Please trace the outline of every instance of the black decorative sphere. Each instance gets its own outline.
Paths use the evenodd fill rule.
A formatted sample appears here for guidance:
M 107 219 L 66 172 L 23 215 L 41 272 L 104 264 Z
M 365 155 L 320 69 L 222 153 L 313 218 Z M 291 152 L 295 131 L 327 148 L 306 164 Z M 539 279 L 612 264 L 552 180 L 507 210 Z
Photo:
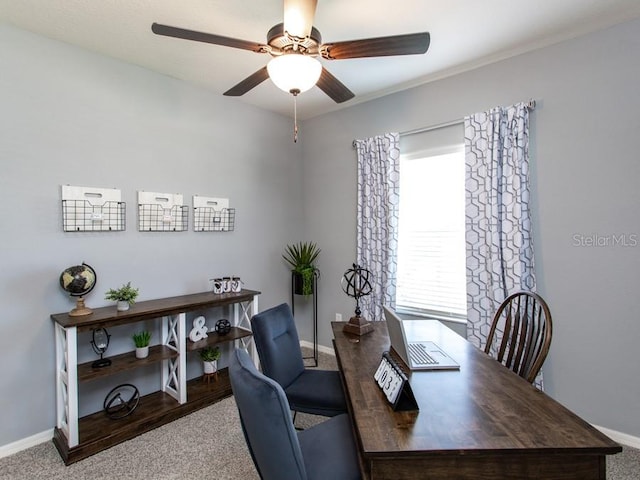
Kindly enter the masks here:
M 363 335 L 373 331 L 373 325 L 367 322 L 365 318 L 361 316 L 360 302 L 360 298 L 372 293 L 373 289 L 370 279 L 371 275 L 370 271 L 354 263 L 344 274 L 341 281 L 342 288 L 345 293 L 356 300 L 355 316 L 351 317 L 347 323 L 343 326 L 343 331 L 350 334 Z
M 216 332 L 220 335 L 225 335 L 229 333 L 231 329 L 231 326 L 229 320 L 225 319 L 221 319 L 216 322 L 215 328 Z
M 139 404 L 140 398 L 140 393 L 136 386 L 132 384 L 121 384 L 112 389 L 105 398 L 103 405 L 104 410 L 107 416 L 112 419 L 120 419 L 132 414 Z
M 352 268 L 347 270 L 344 274 L 341 283 L 343 291 L 349 296 L 357 300 L 362 297 L 368 295 L 372 292 L 372 286 L 369 279 L 371 275 L 370 271 L 355 264 L 353 264 Z
M 82 265 L 77 265 L 69 267 L 61 273 L 59 281 L 62 288 L 72 296 L 83 296 L 90 292 L 94 288 L 96 281 L 96 274 L 94 269 L 84 262 Z

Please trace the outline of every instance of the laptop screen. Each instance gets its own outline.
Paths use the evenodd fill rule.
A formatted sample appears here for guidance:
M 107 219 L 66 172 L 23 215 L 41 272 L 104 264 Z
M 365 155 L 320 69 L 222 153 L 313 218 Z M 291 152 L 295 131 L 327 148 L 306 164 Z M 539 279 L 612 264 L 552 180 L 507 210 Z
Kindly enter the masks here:
M 403 322 L 394 311 L 383 305 L 388 329 L 391 347 L 411 370 L 457 370 L 460 368 L 458 363 L 453 359 L 435 343 L 431 341 L 423 340 L 407 339 L 404 327 Z
M 386 306 L 383 306 L 390 340 L 390 344 L 394 351 L 401 357 L 405 364 L 409 365 L 408 356 L 406 350 L 406 340 L 404 336 L 404 332 L 401 324 L 402 320 L 397 315 L 397 314 Z

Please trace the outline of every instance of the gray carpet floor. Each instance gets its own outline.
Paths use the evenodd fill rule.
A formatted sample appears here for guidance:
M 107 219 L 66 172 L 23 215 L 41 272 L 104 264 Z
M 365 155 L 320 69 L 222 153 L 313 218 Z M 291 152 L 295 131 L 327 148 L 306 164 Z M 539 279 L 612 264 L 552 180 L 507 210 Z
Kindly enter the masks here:
M 233 398 L 227 398 L 215 404 L 119 445 L 113 447 L 69 466 L 65 466 L 52 443 L 46 442 L 4 458 L 0 459 L 0 479 L 20 480 L 25 479 L 67 480 L 116 479 L 234 479 L 251 480 L 259 478 L 254 468 L 244 440 Z M 640 480 L 640 451 L 626 446 L 621 454 L 608 457 L 607 466 L 607 477 L 611 480 Z M 301 414 L 297 416 L 296 425 L 306 428 L 322 420 L 322 418 Z M 320 354 L 320 368 L 335 368 L 335 359 L 329 355 Z

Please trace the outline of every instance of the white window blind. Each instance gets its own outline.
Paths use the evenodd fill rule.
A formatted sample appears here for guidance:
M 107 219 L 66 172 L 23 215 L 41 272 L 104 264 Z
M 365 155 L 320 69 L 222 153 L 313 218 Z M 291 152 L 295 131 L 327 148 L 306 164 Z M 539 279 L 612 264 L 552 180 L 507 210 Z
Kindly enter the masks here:
M 438 317 L 466 320 L 465 225 L 464 154 L 462 145 L 449 146 L 443 148 L 427 150 L 402 155 L 400 162 L 400 189 L 398 259 L 396 306 L 401 311 Z

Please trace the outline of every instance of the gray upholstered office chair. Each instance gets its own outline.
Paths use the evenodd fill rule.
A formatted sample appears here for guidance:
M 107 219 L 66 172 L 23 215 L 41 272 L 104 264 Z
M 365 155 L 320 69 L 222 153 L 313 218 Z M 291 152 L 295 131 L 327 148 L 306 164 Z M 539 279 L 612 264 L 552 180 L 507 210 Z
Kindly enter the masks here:
M 334 371 L 305 368 L 293 315 L 288 304 L 284 303 L 252 316 L 251 322 L 253 336 L 263 373 L 280 384 L 286 395 L 292 411 L 332 417 L 347 411 L 346 403 L 339 372 Z
M 355 440 L 353 436 L 351 424 L 347 414 L 339 415 L 299 433 L 295 431 L 286 397 L 280 385 L 257 370 L 246 351 L 237 348 L 232 354 L 229 369 L 229 375 L 233 392 L 238 409 L 244 436 L 256 469 L 263 480 L 302 480 L 321 479 L 343 480 L 360 479 L 360 473 Z
M 544 362 L 550 347 L 552 336 L 552 320 L 550 311 L 545 301 L 536 293 L 521 291 L 508 296 L 500 306 L 494 317 L 485 348 L 485 353 L 489 354 L 501 363 L 529 382 L 533 383 Z

